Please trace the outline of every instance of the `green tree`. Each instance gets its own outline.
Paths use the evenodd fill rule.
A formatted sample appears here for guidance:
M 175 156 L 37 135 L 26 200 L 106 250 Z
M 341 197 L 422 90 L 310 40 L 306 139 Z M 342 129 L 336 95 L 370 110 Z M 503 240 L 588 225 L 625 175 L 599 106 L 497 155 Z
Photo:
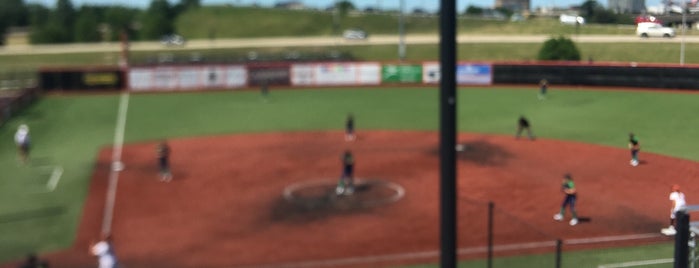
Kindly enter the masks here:
M 14 26 L 24 26 L 28 25 L 28 11 L 27 7 L 22 0 L 2 0 L 0 3 L 0 45 L 4 44 L 4 38 L 2 38 L 7 31 L 8 28 Z
M 617 14 L 610 10 L 600 7 L 594 11 L 594 14 L 590 20 L 592 22 L 597 23 L 610 24 L 619 22 Z
M 128 35 L 130 40 L 135 40 L 139 39 L 138 33 L 142 26 L 138 21 L 138 18 L 142 11 L 137 9 L 129 8 L 118 6 L 110 6 L 105 11 L 103 20 L 108 26 L 111 29 L 109 39 L 111 41 L 119 41 L 121 32 L 126 32 Z
M 599 4 L 594 0 L 586 0 L 580 7 L 580 16 L 584 17 L 587 21 L 591 21 L 591 20 L 594 15 L 596 10 L 599 9 Z
M 470 15 L 479 16 L 483 14 L 483 10 L 485 10 L 481 7 L 470 5 L 469 5 L 466 10 L 465 13 L 466 15 Z
M 56 10 L 49 12 L 48 21 L 41 18 L 36 20 L 43 23 L 36 24 L 32 23 L 32 32 L 30 36 L 32 43 L 67 43 L 73 41 L 73 33 L 72 33 L 75 15 L 75 11 L 70 0 L 58 0 L 56 4 Z
M 356 10 L 356 9 L 355 5 L 350 1 L 348 0 L 338 1 L 335 7 L 338 11 L 341 17 L 346 17 L 347 14 L 351 11 Z
M 174 19 L 172 14 L 173 10 L 167 0 L 153 0 L 142 18 L 142 25 L 141 32 L 143 37 L 150 40 L 157 39 L 164 35 L 171 34 L 174 32 L 174 25 L 173 23 Z
M 67 29 L 71 29 L 72 28 L 76 12 L 70 0 L 57 0 L 56 7 L 53 15 L 54 19 L 54 22 L 59 24 Z
M 100 13 L 98 8 L 87 6 L 83 6 L 77 14 L 77 16 L 73 33 L 74 33 L 74 40 L 78 42 L 96 42 L 102 40 L 100 30 L 107 30 L 107 28 L 99 29 L 100 23 L 99 13 Z
M 27 6 L 29 20 L 29 24 L 33 27 L 39 27 L 45 25 L 48 21 L 51 11 L 46 7 L 42 5 L 36 4 L 31 4 Z
M 563 36 L 559 36 L 558 38 L 551 38 L 544 42 L 544 43 L 538 54 L 537 60 L 558 60 L 579 61 L 581 57 L 578 49 L 572 40 L 567 38 Z

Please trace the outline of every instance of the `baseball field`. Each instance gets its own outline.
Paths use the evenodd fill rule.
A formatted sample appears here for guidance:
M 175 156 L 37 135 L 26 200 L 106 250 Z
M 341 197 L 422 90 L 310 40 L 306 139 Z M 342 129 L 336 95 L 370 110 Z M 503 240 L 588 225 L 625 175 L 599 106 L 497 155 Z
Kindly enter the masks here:
M 434 88 L 395 88 L 273 89 L 267 101 L 255 90 L 149 94 L 48 95 L 0 128 L 0 219 L 0 259 L 7 267 L 30 251 L 50 259 L 52 267 L 93 267 L 96 260 L 87 254 L 88 244 L 107 228 L 114 235 L 117 254 L 125 267 L 434 267 L 438 256 L 438 90 Z M 692 183 L 699 169 L 699 152 L 693 142 L 699 133 L 696 111 L 699 95 L 689 92 L 594 88 L 561 88 L 553 86 L 546 100 L 538 100 L 536 86 L 515 88 L 495 87 L 459 89 L 459 142 L 465 149 L 458 154 L 459 230 L 459 255 L 464 267 L 484 267 L 488 202 L 495 202 L 495 267 L 553 267 L 555 239 L 564 240 L 563 267 L 597 267 L 608 264 L 655 260 L 642 267 L 667 267 L 667 259 L 672 257 L 672 239 L 659 235 L 659 229 L 668 225 L 670 184 L 680 183 L 691 205 L 699 186 Z M 579 191 L 578 213 L 587 220 L 574 227 L 551 219 L 561 202 L 560 179 L 563 173 L 572 173 Z M 361 190 L 349 197 L 314 199 L 333 187 L 341 171 L 340 154 L 347 149 L 354 151 Z M 166 138 L 172 147 L 173 182 L 158 182 L 155 144 Z M 31 161 L 26 165 L 18 162 L 12 136 L 22 123 L 29 125 L 32 139 Z M 637 133 L 642 146 L 641 166 L 631 168 L 626 147 L 629 132 Z M 513 139 L 519 115 L 528 116 L 537 140 Z M 347 143 L 343 136 L 344 119 L 350 112 L 355 116 L 359 139 Z M 116 158 L 124 163 L 124 170 L 114 171 L 112 161 Z

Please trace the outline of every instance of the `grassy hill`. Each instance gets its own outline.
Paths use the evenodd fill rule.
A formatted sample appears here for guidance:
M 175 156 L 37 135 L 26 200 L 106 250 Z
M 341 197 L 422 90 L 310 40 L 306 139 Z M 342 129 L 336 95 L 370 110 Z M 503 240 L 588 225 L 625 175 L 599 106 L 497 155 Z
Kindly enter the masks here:
M 178 17 L 176 23 L 177 32 L 189 39 L 229 38 L 254 37 L 285 36 L 327 36 L 339 34 L 343 29 L 352 28 L 361 28 L 372 34 L 397 34 L 399 26 L 397 13 L 352 13 L 342 17 L 338 16 L 336 25 L 334 22 L 333 13 L 328 11 L 308 10 L 289 10 L 269 8 L 243 7 L 222 5 L 220 6 L 207 6 L 196 9 L 189 10 Z M 461 16 L 458 20 L 458 30 L 462 33 L 497 34 L 633 34 L 633 28 L 630 24 L 625 26 L 590 24 L 577 28 L 574 26 L 561 24 L 556 17 L 547 17 L 531 18 L 525 21 L 512 22 L 508 20 L 493 20 Z M 438 16 L 412 15 L 406 15 L 404 19 L 406 32 L 410 34 L 421 33 L 437 33 L 439 28 Z

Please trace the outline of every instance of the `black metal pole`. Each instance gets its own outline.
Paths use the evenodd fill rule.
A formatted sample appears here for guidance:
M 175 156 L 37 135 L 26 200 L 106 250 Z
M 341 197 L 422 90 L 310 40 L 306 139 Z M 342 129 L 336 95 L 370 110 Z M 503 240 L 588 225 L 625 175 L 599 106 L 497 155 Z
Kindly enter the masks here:
M 561 239 L 557 239 L 556 242 L 556 254 L 555 258 L 556 258 L 555 262 L 555 266 L 556 268 L 560 268 L 561 267 L 562 251 L 562 245 L 563 243 Z
M 440 9 L 440 66 L 441 70 L 440 89 L 440 168 L 441 226 L 440 230 L 441 242 L 441 268 L 456 268 L 456 263 L 457 234 L 456 225 L 456 202 L 457 198 L 456 179 L 456 153 L 455 149 L 456 141 L 456 63 L 457 56 L 456 45 L 456 0 L 441 0 Z
M 488 204 L 488 246 L 487 251 L 488 249 L 487 264 L 487 268 L 492 268 L 493 250 L 493 231 L 494 221 L 493 217 L 494 213 L 494 202 L 490 201 Z
M 687 268 L 689 261 L 689 248 L 688 244 L 689 240 L 689 218 L 690 220 L 689 214 L 684 211 L 680 210 L 675 213 L 676 223 L 675 245 L 674 260 L 674 268 Z

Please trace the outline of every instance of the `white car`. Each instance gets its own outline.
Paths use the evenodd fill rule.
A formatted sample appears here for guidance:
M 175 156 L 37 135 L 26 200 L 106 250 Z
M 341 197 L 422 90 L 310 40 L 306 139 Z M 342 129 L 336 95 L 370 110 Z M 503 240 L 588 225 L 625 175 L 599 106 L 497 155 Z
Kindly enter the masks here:
M 359 29 L 348 29 L 343 32 L 343 36 L 345 39 L 352 40 L 361 40 L 366 39 L 368 38 L 368 34 L 364 31 Z
M 654 22 L 642 22 L 637 24 L 636 35 L 644 38 L 651 37 L 658 37 L 671 38 L 675 36 L 675 32 L 673 28 L 665 27 L 658 23 Z
M 176 34 L 172 34 L 170 35 L 166 35 L 161 38 L 161 44 L 165 45 L 166 46 L 183 46 L 185 43 L 185 39 L 181 36 Z

